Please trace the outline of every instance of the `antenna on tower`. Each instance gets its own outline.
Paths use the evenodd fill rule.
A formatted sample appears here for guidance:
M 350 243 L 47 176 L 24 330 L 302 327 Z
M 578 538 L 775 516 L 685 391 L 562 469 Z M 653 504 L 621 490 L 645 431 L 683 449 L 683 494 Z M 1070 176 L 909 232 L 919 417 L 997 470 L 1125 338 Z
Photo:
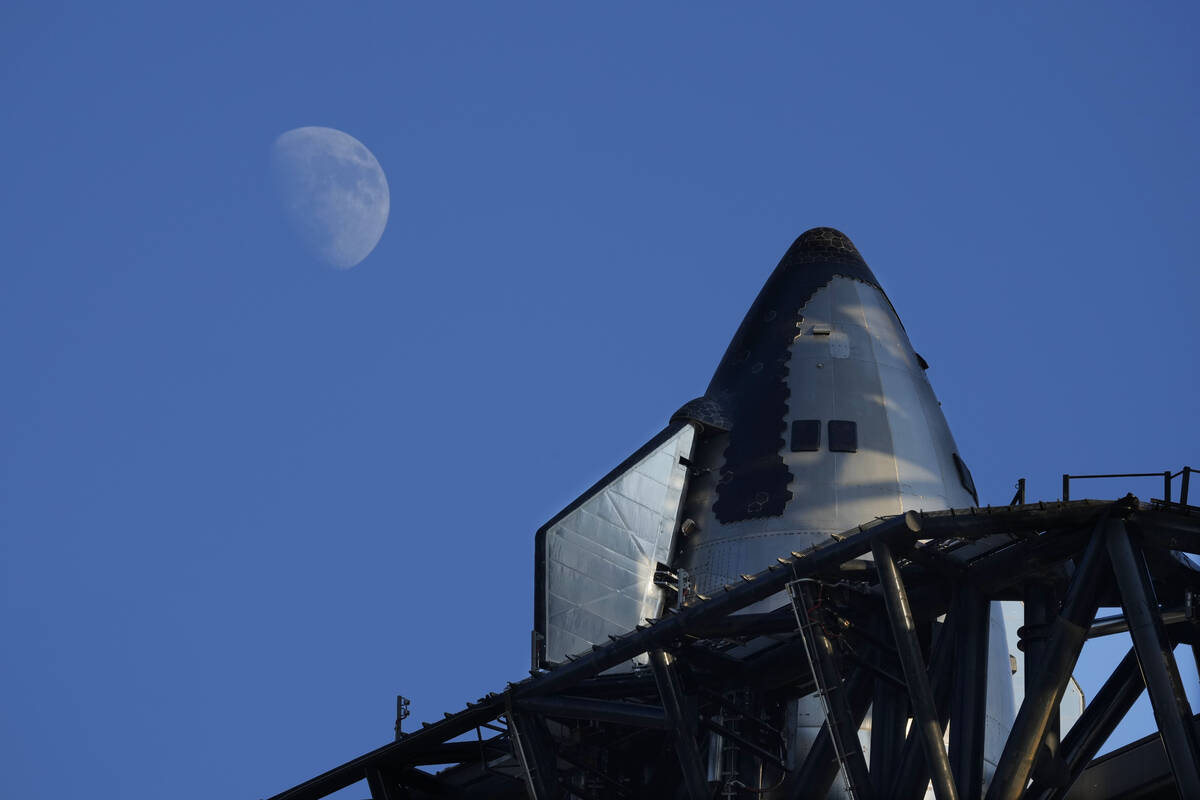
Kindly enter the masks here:
M 402 726 L 402 721 L 410 716 L 410 699 L 397 694 L 396 703 L 395 738 L 398 742 L 403 737 Z

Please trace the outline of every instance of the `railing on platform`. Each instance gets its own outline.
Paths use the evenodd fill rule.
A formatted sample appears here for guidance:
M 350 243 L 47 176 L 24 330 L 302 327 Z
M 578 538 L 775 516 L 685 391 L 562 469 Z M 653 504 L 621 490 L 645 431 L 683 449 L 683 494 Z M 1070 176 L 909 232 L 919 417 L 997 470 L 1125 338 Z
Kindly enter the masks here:
M 1072 475 L 1064 473 L 1062 477 L 1062 500 L 1065 502 L 1070 500 L 1070 481 L 1082 479 L 1100 479 L 1146 477 L 1162 477 L 1164 489 L 1163 500 L 1168 503 L 1172 502 L 1172 483 L 1175 477 L 1181 477 L 1180 491 L 1178 503 L 1187 506 L 1190 480 L 1190 475 L 1198 470 L 1185 465 L 1179 472 L 1173 473 L 1169 470 L 1163 472 L 1106 474 Z M 1023 495 L 1023 491 L 1019 491 L 1019 495 Z

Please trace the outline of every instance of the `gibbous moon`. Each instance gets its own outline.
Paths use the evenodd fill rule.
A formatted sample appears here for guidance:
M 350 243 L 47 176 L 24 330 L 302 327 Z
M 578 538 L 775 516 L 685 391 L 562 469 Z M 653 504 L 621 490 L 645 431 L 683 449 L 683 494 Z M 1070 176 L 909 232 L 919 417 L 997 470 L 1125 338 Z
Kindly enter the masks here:
M 374 155 L 357 139 L 339 130 L 322 127 L 302 127 L 285 132 L 276 139 L 271 148 L 271 169 L 288 220 L 305 245 L 316 258 L 338 269 L 349 269 L 362 261 L 376 246 L 386 226 L 390 207 L 389 189 L 383 170 Z

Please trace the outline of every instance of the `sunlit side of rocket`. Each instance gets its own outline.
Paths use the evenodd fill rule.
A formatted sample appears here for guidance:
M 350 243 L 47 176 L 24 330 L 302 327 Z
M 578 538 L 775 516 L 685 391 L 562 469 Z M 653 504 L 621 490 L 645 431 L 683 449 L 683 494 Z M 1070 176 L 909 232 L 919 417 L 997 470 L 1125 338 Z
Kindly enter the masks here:
M 835 229 L 816 227 L 799 237 L 773 272 L 733 338 L 704 396 L 684 406 L 674 417 L 726 430 L 702 440 L 695 453 L 683 515 L 696 527 L 684 540 L 676 564 L 689 570 L 700 593 L 708 593 L 790 551 L 801 550 L 876 517 L 914 510 L 975 506 L 975 489 L 924 370 L 926 364 L 913 348 L 890 301 L 850 240 Z

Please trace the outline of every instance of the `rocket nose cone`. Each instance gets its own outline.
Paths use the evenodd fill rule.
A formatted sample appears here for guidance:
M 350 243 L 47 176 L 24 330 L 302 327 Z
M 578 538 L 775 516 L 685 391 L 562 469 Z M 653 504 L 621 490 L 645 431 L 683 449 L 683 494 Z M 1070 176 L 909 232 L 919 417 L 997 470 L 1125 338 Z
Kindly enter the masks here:
M 865 261 L 850 239 L 843 233 L 833 228 L 825 227 L 817 227 L 808 230 L 795 240 L 789 251 L 790 256 L 801 263 L 824 261 L 860 263 L 865 265 Z

